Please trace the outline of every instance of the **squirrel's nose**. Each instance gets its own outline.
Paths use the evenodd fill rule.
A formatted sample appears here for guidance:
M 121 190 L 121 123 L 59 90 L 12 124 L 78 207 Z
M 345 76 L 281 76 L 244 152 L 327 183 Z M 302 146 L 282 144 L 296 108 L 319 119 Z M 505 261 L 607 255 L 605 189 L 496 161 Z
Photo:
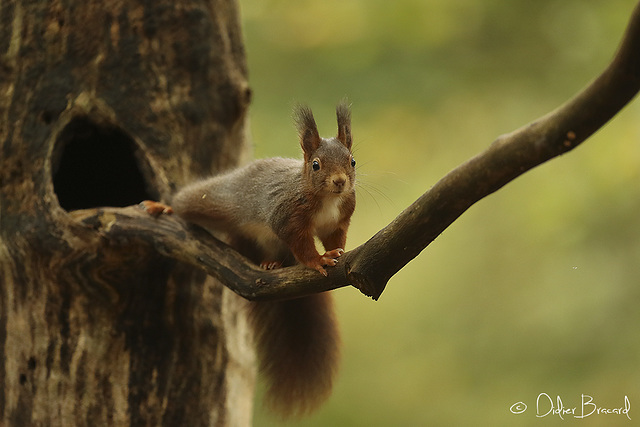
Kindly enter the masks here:
M 346 179 L 343 177 L 338 177 L 333 179 L 333 184 L 338 188 L 343 188 L 346 182 Z

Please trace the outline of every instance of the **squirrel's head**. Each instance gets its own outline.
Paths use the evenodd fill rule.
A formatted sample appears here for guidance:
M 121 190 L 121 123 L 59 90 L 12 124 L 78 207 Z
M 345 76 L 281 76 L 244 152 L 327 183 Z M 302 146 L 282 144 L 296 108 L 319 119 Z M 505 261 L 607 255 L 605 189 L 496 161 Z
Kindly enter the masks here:
M 341 195 L 353 192 L 355 184 L 355 160 L 351 152 L 352 143 L 351 126 L 351 113 L 347 104 L 343 102 L 336 107 L 338 130 L 337 136 L 332 138 L 320 138 L 314 117 L 310 108 L 306 106 L 300 106 L 296 108 L 295 115 L 300 141 L 304 154 L 304 173 L 314 190 L 329 195 Z

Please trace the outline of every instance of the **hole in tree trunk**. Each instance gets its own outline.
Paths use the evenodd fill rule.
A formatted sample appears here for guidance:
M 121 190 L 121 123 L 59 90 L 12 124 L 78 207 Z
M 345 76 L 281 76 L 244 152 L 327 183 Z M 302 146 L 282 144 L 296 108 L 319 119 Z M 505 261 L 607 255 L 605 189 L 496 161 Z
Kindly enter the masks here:
M 143 200 L 153 198 L 147 191 L 145 181 L 136 157 L 137 145 L 125 133 L 113 126 L 98 125 L 85 118 L 75 118 L 64 128 L 56 142 L 56 153 L 53 167 L 54 173 L 53 181 L 54 189 L 61 207 L 68 211 L 104 206 L 122 207 L 136 204 Z

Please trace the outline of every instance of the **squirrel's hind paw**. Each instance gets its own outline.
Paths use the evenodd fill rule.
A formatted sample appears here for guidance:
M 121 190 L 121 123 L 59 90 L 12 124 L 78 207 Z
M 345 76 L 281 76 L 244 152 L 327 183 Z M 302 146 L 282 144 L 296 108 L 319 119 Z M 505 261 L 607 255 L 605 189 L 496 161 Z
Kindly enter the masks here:
M 275 269 L 282 268 L 282 263 L 278 261 L 266 261 L 266 260 L 261 262 L 260 267 L 265 270 L 271 270 Z

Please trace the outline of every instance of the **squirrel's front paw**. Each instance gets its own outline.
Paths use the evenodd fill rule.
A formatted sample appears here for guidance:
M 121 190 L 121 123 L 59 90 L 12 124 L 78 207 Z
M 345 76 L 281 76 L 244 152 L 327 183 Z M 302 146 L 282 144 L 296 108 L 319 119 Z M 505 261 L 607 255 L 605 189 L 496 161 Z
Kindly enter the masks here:
M 339 248 L 325 252 L 325 254 L 321 256 L 321 261 L 322 265 L 333 266 L 334 266 L 338 263 L 338 259 L 344 252 L 343 248 Z
M 325 254 L 320 257 L 317 263 L 313 263 L 313 264 L 309 266 L 315 269 L 325 276 L 327 276 L 327 271 L 322 267 L 327 266 L 334 266 L 338 264 L 338 259 L 344 252 L 343 248 L 338 248 L 333 250 L 325 252 Z
M 158 216 L 162 214 L 172 214 L 173 210 L 170 206 L 162 203 L 149 200 L 144 200 L 138 205 L 143 209 L 147 211 L 150 215 L 154 216 Z

